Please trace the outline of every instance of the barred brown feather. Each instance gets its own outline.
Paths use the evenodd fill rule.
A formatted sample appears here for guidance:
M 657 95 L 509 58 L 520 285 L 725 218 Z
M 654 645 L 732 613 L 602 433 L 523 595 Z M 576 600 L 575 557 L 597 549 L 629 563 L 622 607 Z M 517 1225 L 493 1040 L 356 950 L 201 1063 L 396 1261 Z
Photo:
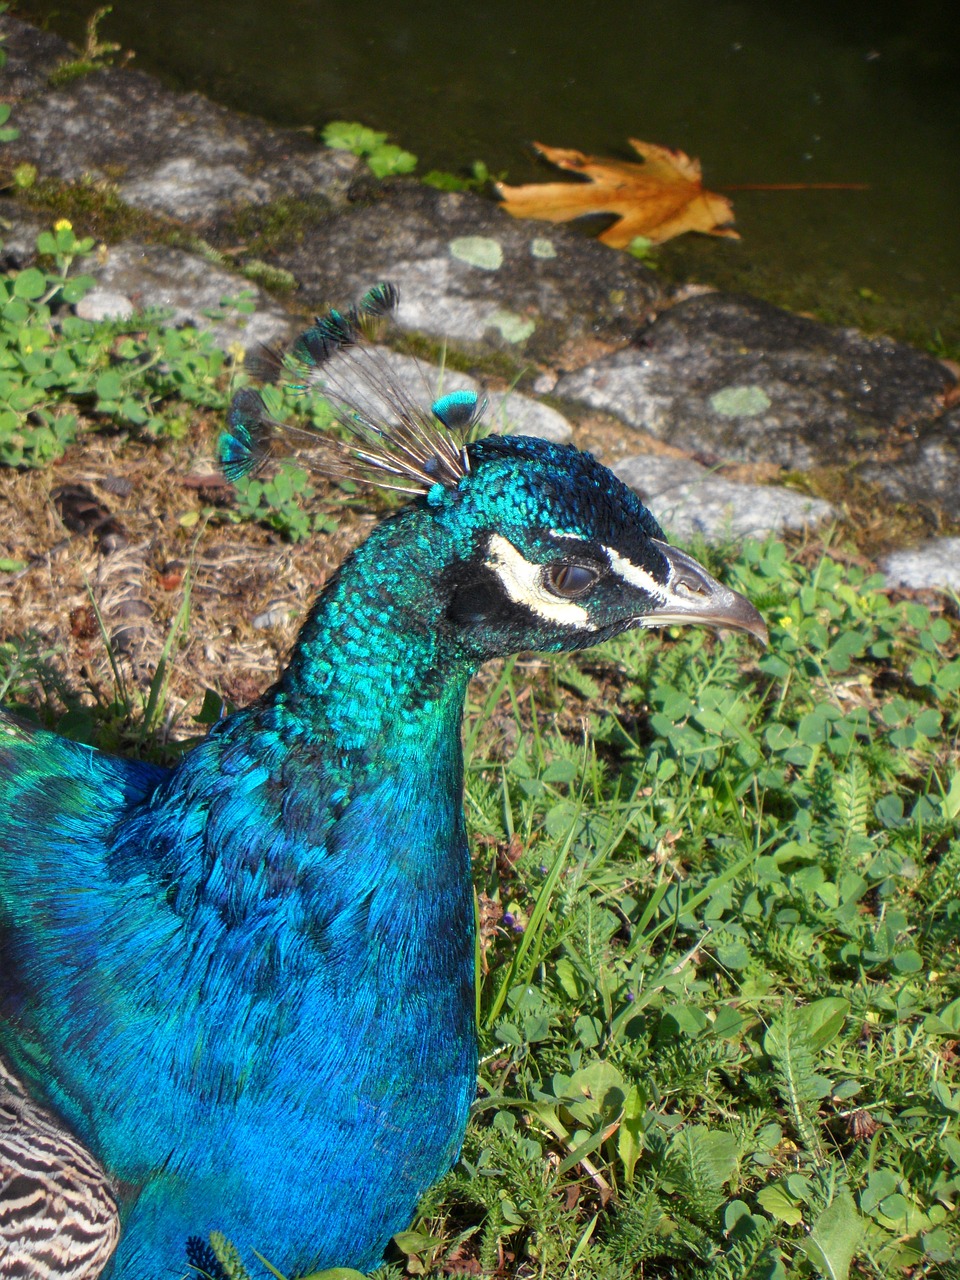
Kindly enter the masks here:
M 117 1209 L 107 1175 L 87 1149 L 61 1127 L 54 1117 L 31 1099 L 19 1082 L 0 1060 L 0 1280 L 97 1280 L 115 1249 L 120 1230 Z

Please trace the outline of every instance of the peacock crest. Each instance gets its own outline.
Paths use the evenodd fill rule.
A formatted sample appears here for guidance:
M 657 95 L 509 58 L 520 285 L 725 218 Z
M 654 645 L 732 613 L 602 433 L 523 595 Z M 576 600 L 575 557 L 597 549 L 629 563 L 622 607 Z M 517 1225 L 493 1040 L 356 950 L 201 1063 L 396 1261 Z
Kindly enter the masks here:
M 355 306 L 344 311 L 330 310 L 298 337 L 286 354 L 267 353 L 274 372 L 295 392 L 305 394 L 318 387 L 337 404 L 336 421 L 342 432 L 313 430 L 276 420 L 269 412 L 259 391 L 245 386 L 234 395 L 217 448 L 223 475 L 232 482 L 257 472 L 282 445 L 309 453 L 308 465 L 326 475 L 414 495 L 426 494 L 437 484 L 453 489 L 470 470 L 467 443 L 476 436 L 487 402 L 474 391 L 458 390 L 432 400 L 428 410 L 418 405 L 397 376 L 368 344 L 387 315 L 396 310 L 400 294 L 394 285 L 382 282 L 367 292 Z

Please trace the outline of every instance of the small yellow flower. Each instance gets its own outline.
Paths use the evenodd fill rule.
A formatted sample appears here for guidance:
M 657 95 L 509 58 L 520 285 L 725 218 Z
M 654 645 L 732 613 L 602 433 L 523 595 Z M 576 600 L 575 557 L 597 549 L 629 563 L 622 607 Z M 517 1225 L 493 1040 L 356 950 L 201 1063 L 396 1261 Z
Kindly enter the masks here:
M 56 232 L 67 231 L 73 231 L 72 224 L 68 219 L 63 218 L 56 221 L 54 225 L 54 229 Z
M 778 621 L 780 626 L 784 628 L 791 628 L 794 624 L 792 617 L 788 615 L 782 615 Z

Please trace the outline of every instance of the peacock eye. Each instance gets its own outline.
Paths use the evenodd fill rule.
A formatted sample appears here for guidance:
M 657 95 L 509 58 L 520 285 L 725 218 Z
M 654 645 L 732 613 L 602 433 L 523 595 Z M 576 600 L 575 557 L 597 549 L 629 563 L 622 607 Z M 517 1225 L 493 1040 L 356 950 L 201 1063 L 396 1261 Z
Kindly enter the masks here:
M 581 564 L 566 562 L 560 562 L 547 567 L 545 575 L 547 587 L 555 594 L 567 598 L 575 598 L 585 593 L 595 584 L 600 574 L 596 570 Z

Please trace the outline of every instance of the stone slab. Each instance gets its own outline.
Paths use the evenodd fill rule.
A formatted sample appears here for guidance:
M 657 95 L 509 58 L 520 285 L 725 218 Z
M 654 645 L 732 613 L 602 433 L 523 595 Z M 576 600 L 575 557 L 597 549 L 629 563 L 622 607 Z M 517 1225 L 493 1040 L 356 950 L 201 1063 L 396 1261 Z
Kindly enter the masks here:
M 240 276 L 213 265 L 197 255 L 169 247 L 126 241 L 100 254 L 94 254 L 83 260 L 79 268 L 94 277 L 98 285 L 77 304 L 77 314 L 89 319 L 126 318 L 135 311 L 161 309 L 169 313 L 169 323 L 178 326 L 189 324 L 211 332 L 216 343 L 226 349 L 238 343 L 245 351 L 276 343 L 285 343 L 295 332 L 293 319 L 263 291 Z M 251 315 L 227 311 L 221 318 L 208 313 L 222 311 L 223 299 L 235 298 L 248 293 L 255 308 Z
M 895 551 L 881 561 L 880 567 L 890 586 L 917 589 L 934 589 L 946 591 L 960 592 L 960 537 L 932 539 L 915 549 Z
M 914 436 L 893 451 L 892 456 L 860 464 L 858 471 L 859 476 L 876 484 L 893 499 L 918 504 L 938 504 L 949 518 L 960 521 L 960 406 L 956 406 L 935 421 L 920 424 Z
M 26 208 L 18 201 L 8 198 L 0 198 L 0 240 L 2 244 L 0 255 L 0 264 L 4 270 L 18 270 L 33 263 L 37 259 L 36 242 L 38 234 L 51 228 L 55 218 Z
M 9 159 L 33 162 L 42 176 L 69 182 L 88 180 L 113 183 L 126 203 L 155 215 L 206 226 L 224 218 L 246 205 L 260 206 L 282 198 L 297 198 L 330 208 L 345 203 L 347 190 L 359 170 L 359 162 L 349 153 L 319 147 L 301 131 L 275 129 L 213 103 L 200 95 L 174 92 L 140 71 L 123 68 L 101 70 L 19 104 L 15 117 L 20 136 L 9 145 Z
M 829 503 L 780 486 L 747 484 L 728 480 L 690 459 L 637 454 L 614 465 L 614 472 L 641 496 L 668 534 L 686 542 L 698 535 L 711 543 L 746 537 L 760 537 L 818 525 L 837 514 Z
M 50 75 L 61 65 L 77 56 L 69 43 L 52 33 L 41 30 L 4 13 L 0 17 L 0 34 L 7 60 L 0 74 L 0 90 L 5 100 L 18 100 L 44 90 L 48 85 Z
M 953 378 L 941 362 L 887 338 L 872 339 L 852 330 L 836 330 L 761 301 L 715 292 L 695 297 L 662 313 L 634 346 L 567 373 L 557 384 L 554 395 L 602 409 L 678 448 L 727 460 L 765 461 L 799 469 L 869 458 L 907 441 L 918 425 L 940 415 Z
M 626 255 L 565 229 L 511 218 L 494 203 L 470 193 L 440 192 L 409 180 L 369 186 L 366 199 L 356 201 L 348 212 L 303 232 L 300 242 L 279 251 L 271 260 L 295 274 L 305 298 L 314 305 L 345 302 L 358 297 L 380 279 L 399 285 L 401 300 L 397 321 L 402 327 L 467 347 L 490 346 L 550 360 L 570 342 L 588 337 L 620 342 L 632 336 L 661 300 L 661 286 L 654 273 Z

